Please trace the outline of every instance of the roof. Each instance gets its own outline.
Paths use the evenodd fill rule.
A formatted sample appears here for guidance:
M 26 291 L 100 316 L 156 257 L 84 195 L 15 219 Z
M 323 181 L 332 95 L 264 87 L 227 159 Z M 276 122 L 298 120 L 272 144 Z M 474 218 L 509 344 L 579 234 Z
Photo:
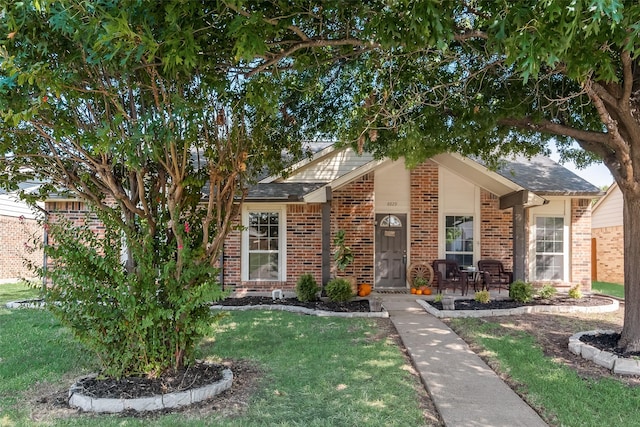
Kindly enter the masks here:
M 303 201 L 304 196 L 328 184 L 324 183 L 260 183 L 251 187 L 247 196 L 246 201 L 265 202 L 299 202 Z
M 512 159 L 503 160 L 500 167 L 495 171 L 500 175 L 526 189 L 542 196 L 547 195 L 568 195 L 597 196 L 603 193 L 600 189 L 546 156 L 536 156 L 529 158 L 522 156 L 517 156 Z

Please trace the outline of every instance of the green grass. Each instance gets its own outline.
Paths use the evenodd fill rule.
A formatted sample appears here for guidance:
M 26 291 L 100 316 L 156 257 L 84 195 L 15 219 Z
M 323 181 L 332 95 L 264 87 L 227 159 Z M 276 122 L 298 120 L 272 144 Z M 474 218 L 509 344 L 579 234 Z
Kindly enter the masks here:
M 455 330 L 463 331 L 468 338 L 477 343 L 485 349 L 489 357 L 497 363 L 501 372 L 505 372 L 516 382 L 520 384 L 519 391 L 526 395 L 526 400 L 543 414 L 549 424 L 560 426 L 625 426 L 636 425 L 640 419 L 640 407 L 636 404 L 640 399 L 640 388 L 627 386 L 621 382 L 611 379 L 594 380 L 580 377 L 577 373 L 564 365 L 544 356 L 531 335 L 503 327 L 496 323 L 488 322 L 481 319 L 455 319 L 452 323 Z
M 4 306 L 7 302 L 12 301 L 22 300 L 34 298 L 37 298 L 39 294 L 37 289 L 29 287 L 24 283 L 20 282 L 21 283 L 10 283 L 0 284 L 0 306 Z
M 81 415 L 66 419 L 47 418 L 47 425 L 82 426 L 144 426 L 148 425 L 173 426 L 258 426 L 267 425 L 290 426 L 410 426 L 427 424 L 418 401 L 424 393 L 417 377 L 411 375 L 403 355 L 393 341 L 378 335 L 379 330 L 375 320 L 314 317 L 282 312 L 252 311 L 248 312 L 232 312 L 215 327 L 215 332 L 205 339 L 199 351 L 199 357 L 215 360 L 228 359 L 249 361 L 261 370 L 261 378 L 245 412 L 232 418 L 215 412 L 206 417 L 181 414 L 161 415 L 148 419 L 108 415 L 93 416 Z M 33 396 L 46 386 L 61 389 L 69 386 L 74 378 L 98 369 L 97 359 L 73 340 L 70 331 L 61 325 L 47 311 L 32 309 L 10 310 L 0 307 L 0 425 L 17 426 L 41 425 L 29 419 L 31 408 L 24 401 L 24 396 Z M 19 290 L 0 287 L 0 301 L 14 298 Z
M 592 281 L 592 291 L 607 295 L 613 296 L 619 298 L 624 298 L 624 286 L 620 284 L 604 282 L 600 282 Z

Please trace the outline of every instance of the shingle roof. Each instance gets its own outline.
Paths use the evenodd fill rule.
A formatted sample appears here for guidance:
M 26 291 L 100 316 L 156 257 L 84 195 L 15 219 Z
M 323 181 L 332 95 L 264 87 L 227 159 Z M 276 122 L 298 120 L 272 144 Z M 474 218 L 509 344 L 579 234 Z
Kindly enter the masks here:
M 598 195 L 602 193 L 600 189 L 551 159 L 544 156 L 535 156 L 529 159 L 523 156 L 516 156 L 515 158 L 504 160 L 496 172 L 505 178 L 539 195 Z
M 268 201 L 302 201 L 303 196 L 327 184 L 325 183 L 264 183 L 260 184 L 257 184 L 251 187 L 247 196 L 246 201 L 259 201 L 263 202 Z

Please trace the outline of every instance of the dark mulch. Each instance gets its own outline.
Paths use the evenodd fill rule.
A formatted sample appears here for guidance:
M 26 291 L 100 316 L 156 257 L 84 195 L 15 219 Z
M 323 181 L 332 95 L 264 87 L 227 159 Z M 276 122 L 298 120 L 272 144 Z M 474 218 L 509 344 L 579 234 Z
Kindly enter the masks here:
M 272 297 L 256 296 L 247 296 L 236 298 L 227 298 L 217 303 L 224 306 L 239 306 L 262 305 L 280 305 L 304 307 L 311 309 L 338 312 L 370 312 L 369 301 L 365 299 L 359 300 L 353 300 L 346 302 L 335 302 L 322 300 L 311 302 L 302 302 L 295 298 L 272 299 Z
M 195 363 L 188 367 L 175 371 L 166 372 L 156 378 L 142 377 L 125 377 L 120 379 L 105 377 L 89 377 L 78 381 L 78 385 L 84 388 L 83 394 L 91 397 L 106 398 L 128 399 L 146 397 L 198 388 L 220 381 L 222 377 L 223 366 L 204 363 Z
M 640 357 L 640 352 L 626 352 L 621 348 L 618 347 L 618 342 L 622 334 L 618 333 L 604 334 L 596 334 L 592 335 L 590 334 L 581 336 L 580 341 L 588 344 L 600 350 L 606 351 L 625 358 Z
M 566 297 L 557 297 L 550 299 L 536 299 L 528 303 L 523 303 L 512 300 L 493 300 L 487 303 L 481 303 L 472 299 L 468 300 L 454 300 L 455 310 L 482 310 L 511 309 L 526 306 L 543 305 L 566 306 L 591 306 L 606 305 L 610 303 L 609 299 L 592 296 L 579 299 L 575 299 Z M 431 305 L 439 310 L 443 310 L 441 302 L 427 301 Z

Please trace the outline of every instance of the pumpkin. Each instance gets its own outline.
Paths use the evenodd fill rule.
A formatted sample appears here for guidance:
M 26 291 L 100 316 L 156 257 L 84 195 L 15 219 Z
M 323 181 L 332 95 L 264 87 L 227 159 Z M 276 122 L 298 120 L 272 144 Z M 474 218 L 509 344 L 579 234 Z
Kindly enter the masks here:
M 431 288 L 425 288 L 427 289 L 423 289 L 422 292 L 423 295 L 431 295 L 432 293 L 432 292 Z
M 416 290 L 417 292 L 416 288 L 411 287 L 413 288 L 410 289 L 410 293 L 412 294 L 416 294 Z
M 358 295 L 362 297 L 368 296 L 371 292 L 372 287 L 371 284 L 365 283 L 359 285 L 359 290 Z
M 422 295 L 422 293 L 423 293 L 421 289 L 417 289 L 415 293 L 417 295 Z

